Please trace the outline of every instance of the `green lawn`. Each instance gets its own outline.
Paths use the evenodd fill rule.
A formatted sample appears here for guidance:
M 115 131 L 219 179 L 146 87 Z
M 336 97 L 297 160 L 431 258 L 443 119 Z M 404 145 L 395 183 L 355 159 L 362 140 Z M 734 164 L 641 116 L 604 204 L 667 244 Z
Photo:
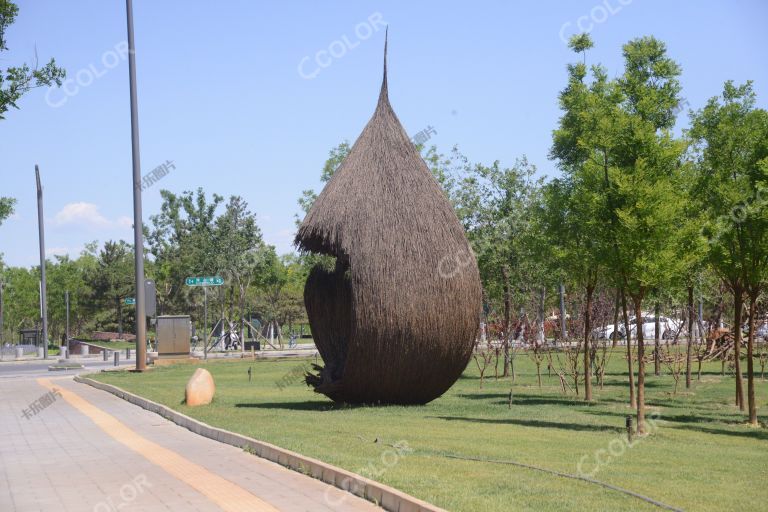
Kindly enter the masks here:
M 743 415 L 732 405 L 734 378 L 719 376 L 720 363 L 708 365 L 701 381 L 673 396 L 673 378 L 648 375 L 646 396 L 649 409 L 661 415 L 654 432 L 627 449 L 624 445 L 628 395 L 623 359 L 618 352 L 612 359 L 604 389 L 595 389 L 596 403 L 589 405 L 572 395 L 561 395 L 557 378 L 544 376 L 542 389 L 537 386 L 534 366 L 526 354 L 516 356 L 517 380 L 487 378 L 482 390 L 474 361 L 449 393 L 425 406 L 352 407 L 335 405 L 294 379 L 282 389 L 275 384 L 310 360 L 211 362 L 205 364 L 215 378 L 218 393 L 212 405 L 192 409 L 183 405 L 184 385 L 197 366 L 187 365 L 159 368 L 141 375 L 127 372 L 99 374 L 96 378 L 155 400 L 212 425 L 239 432 L 360 473 L 445 508 L 454 511 L 559 510 L 659 510 L 645 502 L 599 486 L 510 465 L 454 459 L 447 455 L 514 461 L 576 475 L 581 460 L 584 473 L 595 470 L 595 456 L 611 459 L 594 473 L 592 478 L 628 489 L 684 510 L 765 510 L 768 497 L 768 429 L 765 425 L 768 408 L 768 383 L 757 380 L 761 428 L 746 427 Z M 389 445 L 403 440 L 414 452 L 397 455 Z M 254 382 L 248 383 L 247 367 L 253 367 Z M 513 405 L 508 407 L 510 385 L 514 390 Z
M 87 341 L 88 344 L 106 348 L 112 350 L 123 350 L 127 348 L 134 349 L 136 345 L 135 342 L 127 341 Z

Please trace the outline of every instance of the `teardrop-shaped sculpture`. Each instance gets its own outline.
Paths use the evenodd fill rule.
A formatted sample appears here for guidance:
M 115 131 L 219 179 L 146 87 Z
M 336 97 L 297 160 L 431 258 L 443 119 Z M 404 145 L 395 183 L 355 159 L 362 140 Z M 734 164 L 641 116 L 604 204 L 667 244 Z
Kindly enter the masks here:
M 314 339 L 324 363 L 318 374 L 307 375 L 308 384 L 337 402 L 366 403 L 424 404 L 440 396 L 458 379 L 470 359 L 480 320 L 481 287 L 476 260 L 451 205 L 399 121 L 388 100 L 385 41 L 384 77 L 376 110 L 349 153 L 319 195 L 300 227 L 295 241 L 301 250 L 336 256 L 335 270 L 318 265 L 311 272 L 305 287 L 305 303 Z

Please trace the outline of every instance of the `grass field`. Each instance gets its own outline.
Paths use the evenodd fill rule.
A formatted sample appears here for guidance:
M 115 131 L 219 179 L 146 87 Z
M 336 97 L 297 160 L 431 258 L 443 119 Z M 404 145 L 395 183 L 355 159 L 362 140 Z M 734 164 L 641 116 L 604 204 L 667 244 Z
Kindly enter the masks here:
M 110 349 L 111 350 L 123 350 L 127 348 L 134 349 L 136 346 L 135 342 L 129 341 L 88 341 L 89 344 Z
M 761 428 L 746 427 L 743 414 L 733 406 L 734 376 L 721 376 L 719 363 L 707 365 L 701 381 L 673 395 L 672 377 L 647 375 L 647 408 L 660 416 L 651 434 L 626 447 L 625 416 L 629 413 L 625 361 L 618 351 L 612 358 L 604 389 L 595 388 L 595 403 L 587 404 L 572 394 L 561 395 L 558 379 L 544 372 L 543 387 L 537 387 L 534 363 L 523 353 L 516 358 L 517 380 L 487 378 L 482 389 L 474 362 L 446 395 L 425 406 L 352 407 L 336 405 L 311 391 L 295 377 L 309 360 L 210 362 L 204 365 L 213 373 L 218 390 L 213 404 L 192 409 L 183 404 L 184 384 L 197 366 L 183 365 L 155 369 L 144 374 L 102 373 L 96 378 L 150 398 L 210 424 L 239 432 L 352 470 L 450 510 L 471 512 L 513 510 L 588 510 L 593 511 L 654 510 L 658 508 L 630 496 L 592 484 L 511 465 L 455 459 L 450 456 L 514 461 L 571 474 L 581 471 L 600 481 L 620 486 L 683 510 L 764 510 L 768 501 L 768 417 L 768 382 L 756 380 Z M 412 451 L 398 454 L 388 445 L 404 441 Z M 507 403 L 510 386 L 514 394 L 511 409 Z M 248 382 L 247 368 L 253 367 L 253 382 Z

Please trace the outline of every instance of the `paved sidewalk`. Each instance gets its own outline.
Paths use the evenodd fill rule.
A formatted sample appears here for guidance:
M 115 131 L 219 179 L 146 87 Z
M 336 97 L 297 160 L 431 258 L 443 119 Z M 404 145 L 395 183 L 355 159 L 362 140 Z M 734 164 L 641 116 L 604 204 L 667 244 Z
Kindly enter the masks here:
M 45 379 L 15 379 L 0 382 L 0 512 L 63 511 L 124 512 L 183 511 L 381 511 L 372 504 L 328 485 L 232 447 L 202 437 L 112 395 L 72 381 L 71 377 L 52 376 Z M 32 416 L 29 405 L 49 393 L 52 388 L 60 390 L 49 405 Z M 22 416 L 25 409 L 31 417 Z

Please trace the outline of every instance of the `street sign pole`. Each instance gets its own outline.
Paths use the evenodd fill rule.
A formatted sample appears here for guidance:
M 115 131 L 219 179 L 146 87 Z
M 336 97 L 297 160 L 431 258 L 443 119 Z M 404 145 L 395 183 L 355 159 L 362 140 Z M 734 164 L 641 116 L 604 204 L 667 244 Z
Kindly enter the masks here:
M 208 326 L 207 317 L 208 302 L 207 295 L 207 286 L 220 286 L 224 284 L 224 279 L 218 276 L 198 276 L 196 277 L 187 277 L 185 280 L 185 284 L 192 287 L 197 286 L 203 287 L 204 293 L 204 359 L 207 359 Z
M 135 312 L 136 326 L 136 371 L 146 371 L 146 328 L 145 305 L 143 247 L 143 223 L 142 219 L 141 182 L 138 115 L 137 108 L 136 73 L 134 36 L 132 0 L 126 0 L 129 78 L 131 121 L 133 194 L 134 220 L 135 285 L 136 293 L 136 308 Z
M 66 328 L 65 333 L 67 353 L 67 358 L 69 358 L 70 352 L 70 306 L 69 291 L 65 291 L 66 316 Z
M 203 287 L 204 291 L 204 359 L 207 360 L 207 347 L 208 335 L 207 324 L 208 326 L 207 317 L 207 307 L 208 303 L 207 296 L 207 287 Z

